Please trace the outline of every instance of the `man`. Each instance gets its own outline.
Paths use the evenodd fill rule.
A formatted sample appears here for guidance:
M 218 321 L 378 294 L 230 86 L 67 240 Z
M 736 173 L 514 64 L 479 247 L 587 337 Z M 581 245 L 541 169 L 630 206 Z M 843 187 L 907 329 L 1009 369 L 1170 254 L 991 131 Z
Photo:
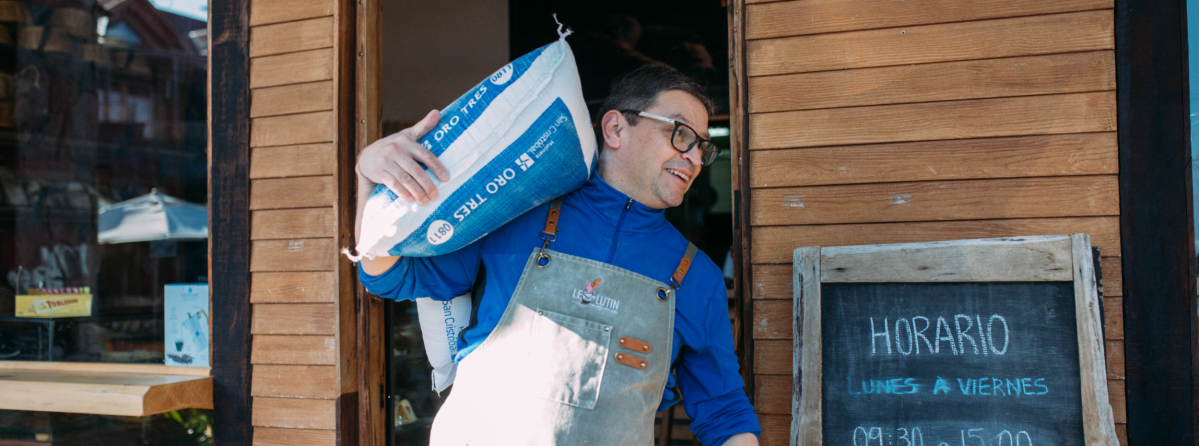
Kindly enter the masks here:
M 480 270 L 485 276 L 474 327 L 465 332 L 455 384 L 433 425 L 432 444 L 652 444 L 653 413 L 681 401 L 694 422 L 690 426 L 704 445 L 756 445 L 760 427 L 743 389 L 734 352 L 723 276 L 713 262 L 687 242 L 663 217 L 663 209 L 679 205 L 693 180 L 717 152 L 706 133 L 711 104 L 699 86 L 673 68 L 654 64 L 639 68 L 614 87 L 598 117 L 599 171 L 581 189 L 523 214 L 487 236 L 458 251 L 432 258 L 381 257 L 360 262 L 360 278 L 370 292 L 391 299 L 431 298 L 444 301 L 470 292 Z M 362 152 L 358 166 L 359 216 L 375 184 L 385 184 L 403 198 L 426 203 L 438 193 L 421 164 L 443 181 L 449 180 L 444 166 L 415 141 L 438 123 L 436 110 L 413 127 L 374 143 Z

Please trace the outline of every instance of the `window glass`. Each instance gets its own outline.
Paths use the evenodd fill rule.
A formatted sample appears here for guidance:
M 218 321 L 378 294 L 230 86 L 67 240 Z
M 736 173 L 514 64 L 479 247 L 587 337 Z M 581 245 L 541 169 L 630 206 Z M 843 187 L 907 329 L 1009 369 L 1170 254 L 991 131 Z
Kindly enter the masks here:
M 37 361 L 165 364 L 173 353 L 179 365 L 206 366 L 208 354 L 206 120 L 206 0 L 0 0 L 0 361 Z M 0 444 L 211 444 L 210 410 L 184 410 L 148 417 L 125 417 L 0 410 Z
M 1199 0 L 1187 0 L 1186 4 L 1187 18 L 1188 53 L 1190 96 L 1190 115 L 1189 120 L 1191 124 L 1190 171 L 1192 181 L 1192 200 L 1199 198 L 1199 175 L 1195 175 L 1199 167 L 1199 138 L 1196 138 L 1196 125 L 1199 125 L 1199 75 L 1199 34 Z M 1194 223 L 1199 225 L 1199 203 L 1193 203 Z M 1197 239 L 1196 248 L 1199 254 L 1199 239 Z M 1199 230 L 1194 232 L 1199 235 Z
M 206 2 L 193 0 L 86 2 L 0 0 L 0 167 L 0 339 L 0 360 L 165 364 L 174 353 L 173 365 L 207 365 L 208 335 L 206 277 L 207 262 L 206 97 Z M 190 307 L 164 297 L 173 284 L 192 284 Z

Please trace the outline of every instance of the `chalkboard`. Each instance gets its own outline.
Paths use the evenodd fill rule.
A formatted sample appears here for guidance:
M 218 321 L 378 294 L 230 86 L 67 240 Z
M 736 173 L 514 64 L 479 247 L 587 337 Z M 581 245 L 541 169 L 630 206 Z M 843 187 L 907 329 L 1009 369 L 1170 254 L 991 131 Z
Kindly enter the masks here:
M 826 248 L 806 247 L 795 250 L 793 288 L 795 292 L 795 381 L 791 445 L 899 446 L 975 446 L 1118 445 L 1107 395 L 1104 346 L 1091 247 L 1087 234 Z
M 1067 282 L 1006 283 L 830 284 L 822 285 L 823 428 L 825 444 L 899 446 L 979 445 L 998 446 L 1083 445 L 1082 409 L 1073 283 Z

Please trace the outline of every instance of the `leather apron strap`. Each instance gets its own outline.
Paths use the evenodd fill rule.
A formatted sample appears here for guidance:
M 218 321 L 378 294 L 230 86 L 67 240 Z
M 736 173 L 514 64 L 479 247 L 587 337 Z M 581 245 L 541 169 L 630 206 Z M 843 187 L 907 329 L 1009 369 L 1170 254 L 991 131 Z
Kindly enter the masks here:
M 559 227 L 558 223 L 560 215 L 563 197 L 558 197 L 553 200 L 548 211 L 545 226 L 541 236 L 543 244 L 539 253 L 539 266 L 544 267 L 548 264 L 549 256 L 544 254 L 544 250 L 548 247 L 550 243 L 556 240 L 556 233 Z M 683 281 L 699 248 L 690 242 L 678 266 L 674 271 L 670 279 L 671 288 L 678 290 L 682 285 Z

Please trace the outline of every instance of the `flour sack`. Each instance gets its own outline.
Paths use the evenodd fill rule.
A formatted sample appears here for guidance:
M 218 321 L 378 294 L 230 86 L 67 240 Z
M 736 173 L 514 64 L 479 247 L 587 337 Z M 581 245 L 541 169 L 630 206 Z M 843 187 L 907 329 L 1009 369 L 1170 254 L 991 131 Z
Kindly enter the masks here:
M 594 171 L 596 144 L 572 52 L 560 25 L 559 39 L 506 65 L 441 111 L 440 124 L 418 141 L 440 159 L 452 178 L 443 184 L 430 172 L 426 172 L 439 190 L 439 199 L 424 205 L 402 201 L 385 186 L 379 185 L 368 199 L 363 216 L 361 235 L 353 258 L 387 256 L 434 256 L 458 250 L 529 210 L 580 187 Z

